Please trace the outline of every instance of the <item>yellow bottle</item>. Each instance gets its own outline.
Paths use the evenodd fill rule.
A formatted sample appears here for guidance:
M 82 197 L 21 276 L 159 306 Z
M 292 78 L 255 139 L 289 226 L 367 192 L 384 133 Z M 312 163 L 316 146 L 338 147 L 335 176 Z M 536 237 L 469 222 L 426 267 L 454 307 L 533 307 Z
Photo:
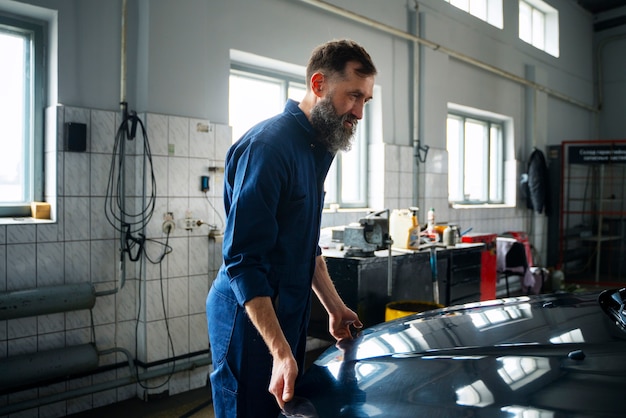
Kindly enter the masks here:
M 417 213 L 419 209 L 416 207 L 411 207 L 410 209 L 412 213 L 412 226 L 409 231 L 408 245 L 406 246 L 410 249 L 418 250 L 420 243 L 420 227 L 418 219 L 418 215 Z

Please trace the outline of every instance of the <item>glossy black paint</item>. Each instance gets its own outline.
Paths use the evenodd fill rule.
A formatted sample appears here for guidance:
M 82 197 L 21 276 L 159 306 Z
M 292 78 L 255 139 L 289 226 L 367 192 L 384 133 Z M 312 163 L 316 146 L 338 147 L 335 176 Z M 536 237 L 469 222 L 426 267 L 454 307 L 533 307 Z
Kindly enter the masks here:
M 353 341 L 329 349 L 320 356 L 299 382 L 296 394 L 311 401 L 320 417 L 562 417 L 626 416 L 626 336 L 623 326 L 624 292 L 609 291 L 603 294 L 559 294 L 524 297 L 461 305 L 418 314 L 378 325 L 365 330 Z

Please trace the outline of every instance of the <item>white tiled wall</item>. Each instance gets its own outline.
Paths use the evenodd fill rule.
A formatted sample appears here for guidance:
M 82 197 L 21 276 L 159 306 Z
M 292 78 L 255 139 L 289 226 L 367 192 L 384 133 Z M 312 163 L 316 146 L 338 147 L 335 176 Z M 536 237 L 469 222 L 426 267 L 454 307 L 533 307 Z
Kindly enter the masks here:
M 147 363 L 209 349 L 205 311 L 205 297 L 221 261 L 221 244 L 208 239 L 209 228 L 204 226 L 188 232 L 177 224 L 167 243 L 172 250 L 160 264 L 126 262 L 126 283 L 116 294 L 97 297 L 92 313 L 86 310 L 0 321 L 0 358 L 93 342 L 100 351 L 121 346 L 141 362 Z M 12 291 L 72 283 L 91 282 L 98 292 L 115 289 L 120 283 L 118 234 L 106 219 L 104 212 L 105 198 L 119 116 L 117 112 L 60 106 L 47 109 L 47 116 L 57 118 L 56 147 L 47 142 L 46 153 L 46 197 L 56 202 L 56 223 L 0 226 L 0 292 Z M 146 251 L 155 261 L 165 247 L 166 237 L 162 231 L 163 213 L 172 211 L 177 221 L 183 219 L 186 213 L 222 228 L 223 213 L 217 215 L 212 207 L 222 211 L 221 194 L 222 173 L 218 170 L 209 172 L 209 167 L 223 167 L 224 156 L 231 141 L 230 128 L 204 120 L 151 113 L 140 115 L 147 130 L 157 187 L 157 195 L 153 217 L 146 229 Z M 143 396 L 143 388 L 133 384 L 27 411 L 23 416 L 62 416 L 136 396 Z M 0 406 L 54 392 L 61 392 L 128 376 L 128 367 L 41 388 L 0 396 Z M 136 139 L 126 143 L 128 154 L 138 154 L 129 165 L 127 209 L 139 208 L 141 203 L 142 178 L 141 129 Z M 64 152 L 62 134 L 65 121 L 87 123 L 87 152 Z M 156 392 L 168 389 L 173 394 L 205 385 L 208 367 L 201 367 L 192 371 L 179 373 Z M 103 365 L 127 361 L 123 353 L 100 355 L 99 364 Z M 211 188 L 207 195 L 200 191 L 201 175 L 209 175 Z M 160 378 L 149 384 L 161 383 L 166 379 Z M 168 327 L 173 347 L 169 343 Z

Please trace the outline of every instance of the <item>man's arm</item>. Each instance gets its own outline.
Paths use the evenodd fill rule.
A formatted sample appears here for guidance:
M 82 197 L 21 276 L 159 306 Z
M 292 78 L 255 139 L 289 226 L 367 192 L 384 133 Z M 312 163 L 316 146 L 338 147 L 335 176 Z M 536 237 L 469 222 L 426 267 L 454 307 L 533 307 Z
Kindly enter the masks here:
M 319 255 L 316 259 L 316 264 L 312 287 L 320 301 L 329 315 L 329 332 L 339 341 L 353 338 L 350 329 L 351 324 L 357 328 L 361 328 L 362 324 L 355 313 L 346 306 L 337 292 L 328 272 L 327 266 L 323 256 Z
M 248 316 L 261 335 L 269 350 L 273 358 L 272 374 L 269 388 L 269 392 L 274 395 L 282 410 L 285 403 L 293 398 L 294 392 L 295 381 L 298 374 L 298 367 L 289 345 L 280 326 L 271 301 L 270 297 L 257 297 L 252 299 L 245 304 L 245 308 Z

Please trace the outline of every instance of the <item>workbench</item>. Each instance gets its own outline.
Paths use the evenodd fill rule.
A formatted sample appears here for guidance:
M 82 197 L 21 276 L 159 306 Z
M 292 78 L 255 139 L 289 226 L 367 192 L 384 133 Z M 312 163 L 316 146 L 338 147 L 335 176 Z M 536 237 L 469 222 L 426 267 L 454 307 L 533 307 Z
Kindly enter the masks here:
M 330 275 L 339 294 L 348 307 L 357 312 L 365 327 L 371 326 L 384 321 L 386 305 L 391 301 L 411 300 L 433 302 L 433 279 L 430 261 L 431 254 L 429 249 L 413 251 L 392 249 L 392 270 L 391 283 L 388 285 L 388 250 L 376 251 L 373 257 L 346 256 L 346 252 L 335 249 L 323 249 Z M 480 301 L 481 261 L 481 252 L 484 247 L 484 243 L 461 243 L 452 247 L 436 248 L 439 297 L 439 303 L 446 306 L 476 301 Z M 309 334 L 319 338 L 328 337 L 327 326 L 327 314 L 315 296 L 312 305 Z

